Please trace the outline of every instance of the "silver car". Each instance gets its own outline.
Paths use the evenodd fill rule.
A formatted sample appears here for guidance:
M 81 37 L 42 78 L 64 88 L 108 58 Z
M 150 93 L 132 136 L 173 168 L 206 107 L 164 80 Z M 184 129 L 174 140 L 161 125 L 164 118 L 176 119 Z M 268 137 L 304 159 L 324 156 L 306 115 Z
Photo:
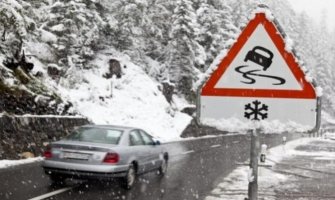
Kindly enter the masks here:
M 164 175 L 167 171 L 168 159 L 168 154 L 161 145 L 159 141 L 155 141 L 151 136 L 141 129 L 136 128 L 115 126 L 103 125 L 87 125 L 78 128 L 66 138 L 56 142 L 51 143 L 44 153 L 45 158 L 42 165 L 46 174 L 50 177 L 53 182 L 62 182 L 67 178 L 89 178 L 108 179 L 117 177 L 121 178 L 124 187 L 130 189 L 135 183 L 137 175 L 151 171 L 158 170 L 160 175 Z

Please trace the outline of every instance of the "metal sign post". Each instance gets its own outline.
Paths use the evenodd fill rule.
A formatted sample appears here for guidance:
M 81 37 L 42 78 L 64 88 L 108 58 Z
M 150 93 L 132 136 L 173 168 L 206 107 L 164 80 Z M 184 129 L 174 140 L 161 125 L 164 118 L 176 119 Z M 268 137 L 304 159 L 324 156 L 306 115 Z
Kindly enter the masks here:
M 250 169 L 252 173 L 253 179 L 251 182 L 249 179 L 248 192 L 248 196 L 249 200 L 257 200 L 258 198 L 258 156 L 260 144 L 259 139 L 260 129 L 256 128 L 255 129 L 251 131 L 251 140 L 250 159 Z

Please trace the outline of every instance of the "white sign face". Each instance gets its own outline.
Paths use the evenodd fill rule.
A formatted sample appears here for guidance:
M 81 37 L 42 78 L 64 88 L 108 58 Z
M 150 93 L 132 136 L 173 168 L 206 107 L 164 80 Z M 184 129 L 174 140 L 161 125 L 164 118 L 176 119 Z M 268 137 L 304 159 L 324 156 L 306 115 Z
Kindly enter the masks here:
M 254 19 L 250 21 L 226 56 L 201 89 L 198 108 L 198 119 L 201 123 L 212 120 L 221 120 L 238 119 L 243 122 L 255 120 L 260 121 L 264 120 L 269 122 L 294 123 L 302 126 L 309 127 L 309 131 L 316 126 L 317 120 L 317 98 L 314 88 L 311 83 L 306 81 L 305 75 L 296 62 L 293 54 L 285 50 L 285 42 L 274 23 L 268 20 L 264 13 L 258 13 Z
M 279 89 L 298 90 L 302 90 L 302 88 L 296 79 L 282 56 L 266 31 L 263 25 L 259 24 L 254 32 L 237 55 L 225 73 L 218 82 L 214 88 L 241 88 L 264 89 Z M 266 67 L 258 64 L 258 61 L 265 63 L 267 58 L 272 63 L 266 70 L 262 70 Z M 245 74 L 248 78 L 247 72 L 260 75 L 259 77 L 249 76 L 250 79 L 243 77 Z M 248 53 L 252 56 L 245 62 Z M 262 55 L 259 59 L 255 57 Z M 261 77 L 262 74 L 265 77 Z M 272 76 L 274 78 L 268 78 Z M 252 83 L 254 79 L 256 81 Z
M 278 120 L 282 123 L 287 123 L 294 122 L 300 125 L 304 126 L 308 126 L 308 128 L 314 128 L 316 121 L 316 100 L 310 99 L 311 100 L 305 99 L 304 100 L 298 99 L 294 99 L 262 98 L 256 98 L 234 97 L 215 97 L 207 96 L 205 97 L 201 97 L 201 117 L 208 119 L 217 119 L 215 120 L 234 118 L 239 119 L 244 122 L 256 119 L 270 121 L 274 121 Z M 257 109 L 255 103 L 260 102 Z M 251 105 L 249 109 L 245 109 L 247 105 Z M 245 116 L 247 113 L 249 117 Z

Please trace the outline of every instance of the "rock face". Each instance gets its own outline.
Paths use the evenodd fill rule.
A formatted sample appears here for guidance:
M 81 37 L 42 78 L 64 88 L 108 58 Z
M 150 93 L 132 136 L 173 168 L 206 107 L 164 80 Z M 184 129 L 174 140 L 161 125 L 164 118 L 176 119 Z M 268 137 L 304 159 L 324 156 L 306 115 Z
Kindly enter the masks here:
M 171 103 L 173 94 L 174 92 L 174 85 L 171 84 L 167 82 L 163 82 L 162 85 L 163 87 L 162 92 L 168 102 Z
M 110 59 L 109 62 L 109 72 L 103 76 L 105 76 L 105 78 L 112 78 L 115 74 L 116 78 L 122 78 L 122 69 L 119 61 L 115 59 Z
M 186 107 L 180 111 L 191 116 L 194 116 L 196 112 L 196 107 Z
M 58 66 L 57 65 L 49 64 L 47 70 L 48 75 L 53 79 L 59 79 L 62 74 L 62 72 Z
M 74 127 L 84 125 L 89 123 L 88 119 L 77 117 L 79 118 L 69 117 L 15 117 L 4 115 L 0 118 L 0 159 L 18 159 L 22 157 L 22 152 L 30 152 L 36 156 L 41 156 L 46 144 L 50 143 L 49 142 L 57 140 L 69 134 L 74 128 Z
M 69 110 L 72 105 L 71 103 L 63 100 L 58 94 L 47 87 L 40 81 L 35 78 L 28 73 L 27 73 L 19 67 L 13 71 L 11 70 L 5 70 L 0 62 L 0 113 L 5 112 L 10 114 L 19 115 L 29 114 L 36 115 L 71 115 L 75 114 Z
M 3 64 L 9 69 L 14 70 L 18 68 L 18 67 L 22 67 L 20 68 L 22 69 L 27 73 L 28 73 L 34 68 L 34 64 L 26 61 L 26 57 L 24 52 L 24 50 L 20 61 L 16 62 L 15 61 L 13 58 L 10 58 L 4 61 Z
M 43 99 L 42 97 L 34 96 L 31 95 L 26 92 L 21 91 L 19 94 L 13 94 L 5 92 L 1 93 L 0 104 L 0 113 L 5 112 L 18 115 L 28 114 L 41 115 L 50 115 L 65 114 L 71 106 L 71 104 L 67 103 L 63 105 L 60 107 L 56 103 L 52 104 L 54 101 L 51 99 Z M 62 111 L 60 109 L 61 107 Z

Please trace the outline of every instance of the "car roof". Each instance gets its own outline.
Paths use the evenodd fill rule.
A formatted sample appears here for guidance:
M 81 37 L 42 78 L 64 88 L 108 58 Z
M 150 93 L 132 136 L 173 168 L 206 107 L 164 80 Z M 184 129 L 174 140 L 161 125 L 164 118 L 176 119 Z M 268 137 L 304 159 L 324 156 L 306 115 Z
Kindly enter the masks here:
M 79 127 L 84 127 L 97 128 L 112 129 L 126 130 L 127 131 L 135 129 L 139 129 L 140 128 L 130 127 L 125 126 L 113 125 L 100 125 L 90 124 L 92 125 L 87 125 L 81 126 Z

